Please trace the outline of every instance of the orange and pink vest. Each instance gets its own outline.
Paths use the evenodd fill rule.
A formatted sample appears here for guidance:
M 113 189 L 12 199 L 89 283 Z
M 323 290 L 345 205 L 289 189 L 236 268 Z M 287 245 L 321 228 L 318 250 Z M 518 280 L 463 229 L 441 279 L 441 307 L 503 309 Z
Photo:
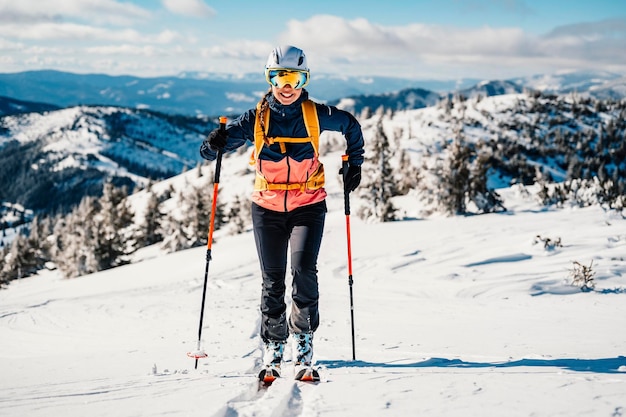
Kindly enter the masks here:
M 252 199 L 256 204 L 273 211 L 288 212 L 302 206 L 313 204 L 324 200 L 327 194 L 324 188 L 324 171 L 322 163 L 318 160 L 319 152 L 319 137 L 320 133 L 319 122 L 315 103 L 310 100 L 304 100 L 302 104 L 302 112 L 308 136 L 301 138 L 279 137 L 268 137 L 270 117 L 269 110 L 265 112 L 263 124 L 260 119 L 260 102 L 257 106 L 254 137 L 254 149 L 251 156 L 250 164 L 254 166 L 256 171 L 255 184 Z M 311 143 L 315 153 L 312 158 L 298 161 L 288 155 L 285 143 Z M 275 162 L 258 158 L 266 142 L 270 144 L 278 143 L 284 156 L 281 160 Z

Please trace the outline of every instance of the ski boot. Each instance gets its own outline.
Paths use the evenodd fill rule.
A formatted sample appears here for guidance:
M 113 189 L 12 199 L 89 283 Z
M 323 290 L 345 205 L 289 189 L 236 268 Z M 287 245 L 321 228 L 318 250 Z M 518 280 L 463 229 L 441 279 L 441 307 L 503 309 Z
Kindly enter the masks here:
M 263 363 L 264 367 L 258 375 L 259 381 L 265 385 L 270 385 L 276 378 L 280 377 L 280 368 L 283 358 L 285 342 L 281 341 L 269 341 L 265 343 L 264 348 Z
M 294 351 L 295 379 L 300 381 L 315 382 L 320 380 L 319 372 L 312 366 L 313 350 L 313 333 L 298 333 L 293 335 L 294 341 L 293 349 Z

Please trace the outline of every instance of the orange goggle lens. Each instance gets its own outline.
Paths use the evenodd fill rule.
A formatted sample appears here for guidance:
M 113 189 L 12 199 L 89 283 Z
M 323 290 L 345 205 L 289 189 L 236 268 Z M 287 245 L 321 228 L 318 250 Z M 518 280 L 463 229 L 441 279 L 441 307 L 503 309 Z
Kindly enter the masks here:
M 289 84 L 293 89 L 300 89 L 307 85 L 309 80 L 309 72 L 307 71 L 279 69 L 266 70 L 266 78 L 268 83 L 276 87 L 282 88 Z

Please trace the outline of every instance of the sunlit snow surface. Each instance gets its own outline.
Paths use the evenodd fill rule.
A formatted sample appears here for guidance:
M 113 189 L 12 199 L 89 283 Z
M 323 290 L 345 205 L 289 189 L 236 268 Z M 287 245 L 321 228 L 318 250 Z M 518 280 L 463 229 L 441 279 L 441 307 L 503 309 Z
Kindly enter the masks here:
M 626 407 L 626 220 L 598 208 L 543 210 L 512 189 L 502 191 L 509 213 L 366 225 L 351 215 L 357 361 L 352 361 L 350 329 L 345 223 L 340 195 L 332 194 L 319 267 L 321 326 L 315 336 L 315 357 L 322 368 L 323 381 L 314 387 L 290 379 L 290 360 L 285 365 L 285 376 L 266 391 L 257 392 L 256 371 L 260 363 L 259 316 L 260 279 L 252 234 L 217 237 L 209 272 L 202 347 L 210 357 L 200 360 L 197 371 L 186 352 L 195 350 L 205 262 L 205 247 L 164 255 L 154 248 L 144 249 L 142 262 L 71 280 L 60 279 L 52 272 L 14 282 L 0 293 L 0 416 L 130 416 L 147 415 L 260 416 L 299 415 L 307 416 L 452 415 L 495 416 L 620 415 Z M 585 293 L 570 285 L 569 271 L 573 261 L 594 265 L 596 290 Z M 562 239 L 563 246 L 550 251 L 534 243 L 536 235 Z

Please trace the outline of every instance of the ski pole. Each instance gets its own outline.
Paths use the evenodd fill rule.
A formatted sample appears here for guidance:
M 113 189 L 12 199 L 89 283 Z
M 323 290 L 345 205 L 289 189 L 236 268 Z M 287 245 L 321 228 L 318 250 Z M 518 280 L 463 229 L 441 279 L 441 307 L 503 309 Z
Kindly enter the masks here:
M 344 210 L 346 218 L 347 249 L 348 265 L 348 277 L 350 300 L 351 329 L 352 345 L 352 359 L 356 360 L 355 349 L 355 337 L 354 314 L 353 291 L 352 259 L 351 246 L 350 217 L 350 211 L 349 192 L 346 187 L 346 183 L 349 165 L 348 159 L 348 155 L 342 155 L 342 168 L 344 187 Z
M 195 365 L 194 369 L 197 369 L 199 358 L 204 358 L 208 356 L 205 352 L 201 350 L 201 341 L 205 306 L 207 282 L 208 282 L 209 265 L 212 258 L 211 254 L 214 228 L 215 214 L 217 205 L 217 201 L 222 158 L 223 154 L 223 150 L 218 150 L 217 154 L 214 178 L 214 185 L 208 237 L 206 257 L 205 270 L 203 289 L 200 316 L 198 334 L 197 348 L 195 352 L 188 353 L 188 356 L 195 358 Z M 221 130 L 224 131 L 227 119 L 226 117 L 220 117 L 219 121 Z

